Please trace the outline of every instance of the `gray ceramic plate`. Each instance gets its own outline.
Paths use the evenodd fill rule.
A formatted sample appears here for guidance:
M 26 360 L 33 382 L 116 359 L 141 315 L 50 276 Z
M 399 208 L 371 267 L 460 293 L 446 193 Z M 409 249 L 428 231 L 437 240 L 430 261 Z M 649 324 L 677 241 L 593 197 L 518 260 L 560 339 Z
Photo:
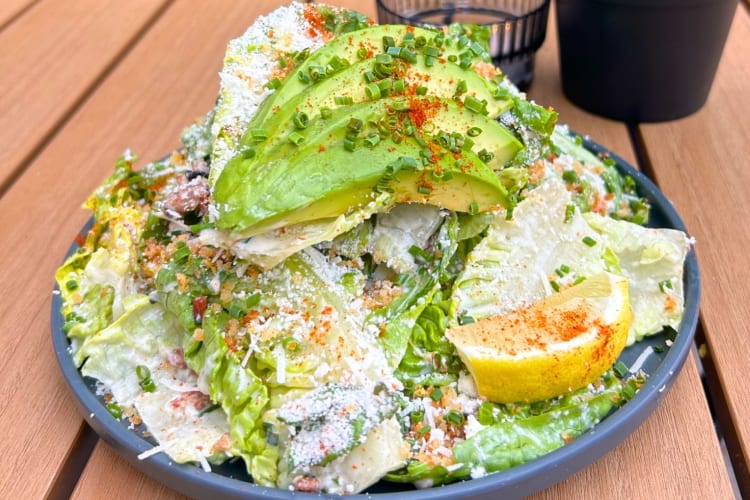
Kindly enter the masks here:
M 591 432 L 585 434 L 564 447 L 527 464 L 480 478 L 437 488 L 416 490 L 407 485 L 380 482 L 367 490 L 367 498 L 406 499 L 502 498 L 506 500 L 523 497 L 552 485 L 594 462 L 615 447 L 641 425 L 666 395 L 690 351 L 698 318 L 700 289 L 699 272 L 695 253 L 691 250 L 685 264 L 684 280 L 686 301 L 684 318 L 677 332 L 665 331 L 626 349 L 620 359 L 630 367 L 647 347 L 663 347 L 647 357 L 642 369 L 649 375 L 647 382 L 630 402 L 615 410 Z M 139 461 L 137 456 L 155 445 L 154 441 L 144 436 L 145 428 L 128 429 L 129 422 L 115 420 L 107 411 L 101 398 L 96 396 L 95 380 L 82 376 L 74 364 L 68 350 L 68 341 L 62 329 L 61 301 L 59 295 L 54 294 L 52 304 L 51 318 L 53 343 L 62 372 L 75 397 L 81 413 L 92 428 L 125 459 L 139 470 L 175 490 L 194 498 L 260 499 L 321 498 L 317 495 L 296 493 L 252 484 L 241 461 L 222 465 L 207 474 L 199 466 L 175 464 L 163 453 Z M 650 226 L 685 230 L 683 223 L 671 203 L 648 178 L 612 153 L 620 171 L 633 177 L 637 183 L 640 195 L 650 200 L 652 206 Z M 596 153 L 609 152 L 592 141 L 583 141 L 586 147 Z M 78 246 L 72 245 L 71 254 Z M 84 235 L 89 226 L 83 228 Z

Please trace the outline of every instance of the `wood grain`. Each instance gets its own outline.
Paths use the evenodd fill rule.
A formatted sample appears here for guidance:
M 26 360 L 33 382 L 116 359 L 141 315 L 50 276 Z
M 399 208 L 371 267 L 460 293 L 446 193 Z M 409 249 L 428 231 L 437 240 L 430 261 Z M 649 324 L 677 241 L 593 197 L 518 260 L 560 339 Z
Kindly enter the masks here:
M 737 454 L 739 480 L 744 486 L 743 494 L 750 495 L 750 480 L 747 469 L 750 457 L 750 386 L 747 382 L 747 368 L 750 364 L 750 351 L 747 347 L 747 336 L 750 319 L 750 268 L 747 257 L 750 240 L 747 218 L 750 211 L 750 171 L 748 159 L 750 155 L 750 99 L 748 87 L 750 80 L 750 14 L 741 4 L 737 10 L 720 66 L 707 102 L 701 110 L 692 116 L 670 123 L 644 125 L 640 128 L 657 180 L 682 215 L 689 230 L 697 240 L 696 247 L 702 278 L 702 319 L 711 363 L 717 370 L 716 386 L 721 388 L 727 403 L 728 420 L 722 424 L 736 428 L 738 441 L 733 447 Z
M 143 27 L 167 0 L 135 0 L 127 2 L 116 0 L 83 0 L 74 2 L 45 1 L 36 5 L 0 33 L 0 111 L 0 195 L 29 158 L 36 154 L 48 136 L 90 90 L 112 62 L 134 39 Z
M 4 28 L 9 23 L 13 21 L 15 17 L 19 16 L 23 11 L 31 6 L 39 0 L 3 0 L 0 4 L 0 29 Z

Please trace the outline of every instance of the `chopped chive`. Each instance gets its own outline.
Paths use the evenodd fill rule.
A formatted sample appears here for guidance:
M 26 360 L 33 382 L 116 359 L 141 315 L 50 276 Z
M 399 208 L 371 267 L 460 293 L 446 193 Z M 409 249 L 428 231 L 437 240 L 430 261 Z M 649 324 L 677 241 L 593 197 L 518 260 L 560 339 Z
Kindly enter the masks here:
M 463 413 L 455 410 L 449 410 L 444 416 L 444 420 L 448 423 L 457 426 L 463 425 L 465 421 L 465 417 Z
M 375 146 L 380 142 L 381 138 L 377 133 L 374 133 L 370 135 L 365 139 L 365 143 L 371 147 Z
M 582 240 L 583 243 L 590 247 L 592 247 L 596 245 L 597 244 L 596 240 L 588 236 L 585 236 Z
M 469 315 L 464 314 L 458 318 L 459 325 L 464 325 L 474 323 L 476 322 L 475 318 Z
M 256 141 L 261 141 L 266 140 L 268 136 L 266 131 L 263 129 L 254 129 L 250 131 L 251 135 L 251 138 Z
M 386 54 L 394 57 L 398 57 L 400 56 L 403 49 L 401 47 L 395 46 L 391 46 L 386 49 Z
M 458 47 L 461 48 L 465 47 L 470 43 L 470 39 L 469 38 L 466 34 L 463 34 L 459 37 L 458 42 Z
M 304 136 L 296 132 L 293 132 L 289 134 L 288 139 L 289 142 L 297 146 L 298 146 L 304 142 Z
M 311 80 L 310 77 L 308 73 L 307 73 L 302 72 L 298 73 L 298 78 L 302 83 L 309 84 Z
M 422 411 L 415 411 L 410 414 L 410 420 L 412 424 L 415 424 L 423 421 L 424 419 L 424 412 Z
M 211 412 L 221 407 L 221 405 L 217 403 L 213 403 L 206 406 L 199 411 L 198 415 L 199 417 L 203 415 Z
M 458 85 L 457 83 L 456 93 L 458 94 L 462 94 L 466 92 L 468 88 L 465 80 L 459 80 Z
M 402 48 L 400 52 L 400 57 L 408 62 L 413 64 L 417 62 L 417 53 L 407 48 Z
M 309 118 L 307 114 L 303 112 L 296 112 L 293 117 L 293 123 L 297 129 L 302 129 L 306 128 L 309 124 Z
M 363 121 L 360 119 L 352 117 L 349 121 L 347 125 L 348 129 L 359 132 L 361 129 L 363 125 Z
M 285 68 L 287 67 L 287 63 L 286 58 L 282 57 L 280 57 L 278 61 L 279 63 L 280 68 L 284 69 Z
M 281 80 L 277 76 L 270 81 L 266 84 L 266 87 L 270 89 L 275 90 L 282 86 Z
M 424 58 L 424 62 L 426 67 L 430 67 L 434 66 L 434 63 L 436 59 L 435 57 L 430 57 L 432 56 L 425 55 Z
M 422 96 L 426 95 L 428 89 L 424 86 L 418 86 L 416 89 L 416 94 Z
M 106 407 L 107 411 L 116 419 L 120 419 L 122 416 L 122 410 L 118 404 L 111 402 L 106 405 Z
M 467 131 L 467 135 L 470 137 L 476 137 L 482 133 L 482 129 L 478 127 L 472 127 Z
M 365 92 L 368 99 L 373 100 L 377 99 L 381 97 L 381 92 L 379 86 L 375 83 L 369 83 L 365 88 Z
M 666 289 L 673 289 L 672 281 L 667 279 L 658 283 L 659 288 L 662 293 L 666 293 Z
M 575 213 L 575 205 L 571 204 L 569 204 L 566 206 L 564 222 L 569 222 L 572 218 Z
M 78 283 L 76 280 L 72 279 L 68 280 L 65 284 L 66 289 L 70 291 L 76 290 L 78 287 Z
M 308 72 L 312 81 L 320 81 L 326 77 L 326 69 L 321 66 L 316 65 L 309 68 Z
M 430 398 L 434 401 L 436 402 L 441 400 L 443 396 L 443 394 L 440 388 L 439 387 L 435 387 L 430 394 Z
M 475 55 L 480 56 L 484 54 L 485 52 L 484 48 L 477 42 L 472 42 L 470 46 L 469 47 L 470 49 Z
M 565 274 L 569 273 L 571 269 L 570 268 L 569 266 L 565 264 L 561 264 L 559 267 L 560 271 L 564 273 Z
M 618 360 L 613 367 L 613 369 L 616 375 L 621 378 L 628 374 L 629 370 L 627 366 L 620 360 Z
M 551 280 L 550 283 L 550 285 L 556 293 L 560 291 L 560 285 L 555 280 Z
M 447 57 L 448 61 L 451 62 L 455 63 L 458 59 L 456 55 L 454 54 L 452 54 Z
M 418 430 L 416 431 L 416 435 L 421 436 L 425 435 L 426 434 L 431 431 L 431 426 L 427 425 L 425 425 Z
M 489 152 L 485 149 L 483 149 L 477 153 L 477 155 L 484 163 L 488 163 L 490 161 L 494 158 L 494 154 L 493 152 Z
M 334 103 L 338 105 L 352 105 L 353 103 L 353 98 L 350 96 L 334 96 Z
M 282 345 L 284 350 L 290 353 L 296 353 L 301 350 L 301 346 L 298 340 L 293 337 L 287 337 L 282 340 Z
M 394 61 L 393 60 L 392 56 L 386 53 L 384 54 L 380 54 L 376 55 L 375 59 L 376 63 L 385 64 L 390 64 Z
M 393 85 L 393 91 L 397 93 L 399 93 L 403 92 L 405 88 L 405 84 L 404 80 L 398 79 L 400 80 L 394 80 Z
M 475 113 L 484 115 L 488 114 L 487 108 L 487 102 L 483 100 L 480 100 L 471 95 L 467 95 L 464 99 L 464 104 L 466 108 L 470 111 Z
M 343 143 L 346 150 L 351 152 L 355 150 L 356 146 L 354 141 L 349 139 L 345 139 Z
M 173 253 L 172 258 L 175 261 L 179 263 L 184 262 L 190 255 L 190 249 L 186 245 L 182 244 L 182 245 L 178 247 L 176 251 Z
M 580 181 L 579 177 L 575 171 L 573 170 L 567 170 L 563 172 L 562 177 L 564 181 L 571 183 L 579 183 Z
M 320 114 L 322 119 L 326 119 L 330 118 L 332 114 L 332 110 L 330 108 L 326 107 L 322 107 L 321 109 L 320 107 Z
M 373 72 L 371 71 L 366 71 L 363 75 L 366 82 L 370 83 L 374 81 L 376 78 Z
M 357 51 L 356 56 L 357 54 L 358 59 L 363 59 L 367 58 L 368 54 L 368 50 L 366 48 L 362 47 L 360 47 Z
M 416 37 L 415 42 L 415 46 L 418 48 L 424 47 L 426 45 L 427 41 L 425 37 L 420 35 L 421 36 Z
M 147 366 L 143 365 L 137 365 L 135 369 L 136 374 L 139 380 L 143 380 L 149 378 L 150 378 L 151 374 L 150 370 Z
M 418 186 L 417 190 L 420 194 L 424 194 L 427 195 L 431 193 L 433 191 L 432 190 L 429 186 L 421 185 L 419 186 Z
M 146 379 L 139 382 L 140 387 L 146 392 L 155 392 L 156 388 L 156 386 L 152 379 L 148 378 L 150 379 Z
M 391 47 L 392 47 L 396 46 L 394 38 L 390 36 L 383 36 L 382 41 L 384 50 L 386 50 Z
M 469 213 L 472 215 L 479 213 L 479 209 L 478 204 L 476 201 L 472 201 L 469 206 Z
M 574 280 L 573 285 L 577 285 L 583 282 L 586 278 L 582 276 L 580 276 Z
M 432 46 L 426 46 L 423 51 L 423 55 L 436 58 L 440 56 L 440 50 L 436 47 Z

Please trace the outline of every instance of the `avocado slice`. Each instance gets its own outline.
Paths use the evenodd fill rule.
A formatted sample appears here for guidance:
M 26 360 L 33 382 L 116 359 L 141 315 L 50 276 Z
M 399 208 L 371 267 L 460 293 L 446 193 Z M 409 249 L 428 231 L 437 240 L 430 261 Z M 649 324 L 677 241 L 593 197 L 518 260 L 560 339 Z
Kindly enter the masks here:
M 340 35 L 327 42 L 324 46 L 313 52 L 293 69 L 285 78 L 284 85 L 279 88 L 265 100 L 254 116 L 254 123 L 262 123 L 275 107 L 280 107 L 315 83 L 314 75 L 319 74 L 320 69 L 326 71 L 328 76 L 346 67 L 366 59 L 371 59 L 384 50 L 383 39 L 389 36 L 397 46 L 403 45 L 405 39 L 412 40 L 422 37 L 427 44 L 437 47 L 440 52 L 440 57 L 446 58 L 451 55 L 459 56 L 464 50 L 458 47 L 458 43 L 442 44 L 439 39 L 445 37 L 442 32 L 416 27 L 411 27 L 400 25 L 376 25 L 364 29 Z M 481 58 L 486 54 L 473 54 Z
M 429 107 L 432 123 L 446 123 L 461 129 L 473 123 L 473 116 L 460 112 L 459 106 L 449 100 L 436 98 L 406 99 L 390 98 L 337 109 L 326 119 L 318 117 L 308 127 L 299 146 L 283 145 L 258 157 L 237 157 L 229 162 L 216 182 L 213 196 L 220 214 L 216 221 L 218 228 L 231 230 L 246 237 L 277 227 L 342 215 L 365 205 L 379 196 L 391 196 L 390 204 L 414 202 L 432 204 L 455 211 L 469 212 L 490 210 L 510 206 L 508 194 L 493 171 L 472 150 L 441 143 L 440 129 L 416 125 L 408 113 L 418 107 L 422 112 Z M 396 131 L 381 139 L 378 121 L 388 112 L 403 129 L 411 128 L 411 134 L 396 138 Z M 500 125 L 488 119 L 486 133 L 500 132 L 500 138 L 510 134 Z M 508 140 L 509 151 L 517 151 L 517 144 Z M 352 123 L 359 126 L 355 138 L 352 134 Z M 393 113 L 393 108 L 406 106 L 411 108 Z

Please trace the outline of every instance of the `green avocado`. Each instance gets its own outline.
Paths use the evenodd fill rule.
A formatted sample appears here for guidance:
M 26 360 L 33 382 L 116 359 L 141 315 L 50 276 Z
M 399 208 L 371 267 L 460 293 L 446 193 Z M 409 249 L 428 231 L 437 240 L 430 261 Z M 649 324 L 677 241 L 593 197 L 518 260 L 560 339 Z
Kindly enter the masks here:
M 469 41 L 448 41 L 442 33 L 415 31 L 402 27 L 381 26 L 343 35 L 309 56 L 270 97 L 264 112 L 254 116 L 241 140 L 240 153 L 226 164 L 214 184 L 214 202 L 218 212 L 216 226 L 245 237 L 287 225 L 335 217 L 360 209 L 376 199 L 385 210 L 397 203 L 427 203 L 456 211 L 470 212 L 512 207 L 511 197 L 493 170 L 499 170 L 524 147 L 512 133 L 493 119 L 514 105 L 506 93 L 471 69 L 476 59 L 484 54 Z M 350 64 L 353 46 L 368 48 L 358 55 L 363 59 Z M 333 71 L 321 70 L 319 63 L 328 60 Z M 300 87 L 298 74 L 310 77 Z
M 404 40 L 414 40 L 415 46 L 419 38 L 426 44 L 438 48 L 442 59 L 453 55 L 457 57 L 466 51 L 455 43 L 445 44 L 445 35 L 441 32 L 415 27 L 409 27 L 401 25 L 376 25 L 360 30 L 343 34 L 331 40 L 296 65 L 285 78 L 284 85 L 279 88 L 264 101 L 254 116 L 254 123 L 262 123 L 275 107 L 280 107 L 319 81 L 319 77 L 331 75 L 363 60 L 372 59 L 374 55 L 383 51 L 383 40 L 389 38 L 399 45 L 403 44 Z M 472 59 L 482 60 L 487 54 L 471 52 Z M 301 58 L 302 54 L 298 54 L 291 61 Z

